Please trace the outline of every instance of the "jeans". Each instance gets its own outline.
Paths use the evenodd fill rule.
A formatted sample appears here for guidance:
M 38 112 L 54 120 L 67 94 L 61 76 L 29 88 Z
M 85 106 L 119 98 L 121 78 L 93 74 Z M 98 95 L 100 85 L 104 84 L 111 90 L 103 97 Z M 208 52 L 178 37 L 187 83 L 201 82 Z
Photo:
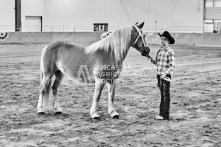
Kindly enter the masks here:
M 159 84 L 157 84 L 160 90 L 161 96 L 160 111 L 159 115 L 163 117 L 164 119 L 169 120 L 169 116 L 170 102 L 170 82 L 163 79 L 160 79 L 160 76 L 162 75 L 157 75 L 158 83 Z M 171 75 L 168 74 L 167 77 L 169 77 L 171 80 Z

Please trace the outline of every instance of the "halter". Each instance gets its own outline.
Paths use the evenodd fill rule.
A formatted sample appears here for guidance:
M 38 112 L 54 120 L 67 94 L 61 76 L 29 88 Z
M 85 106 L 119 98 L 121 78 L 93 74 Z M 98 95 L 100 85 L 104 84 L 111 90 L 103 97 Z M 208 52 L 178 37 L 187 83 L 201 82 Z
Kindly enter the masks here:
M 133 44 L 133 45 L 136 44 L 139 38 L 140 36 L 145 47 L 148 47 L 148 44 L 144 41 L 143 34 L 142 34 L 140 29 L 135 25 L 132 26 L 135 27 L 138 33 L 138 35 L 136 39 Z

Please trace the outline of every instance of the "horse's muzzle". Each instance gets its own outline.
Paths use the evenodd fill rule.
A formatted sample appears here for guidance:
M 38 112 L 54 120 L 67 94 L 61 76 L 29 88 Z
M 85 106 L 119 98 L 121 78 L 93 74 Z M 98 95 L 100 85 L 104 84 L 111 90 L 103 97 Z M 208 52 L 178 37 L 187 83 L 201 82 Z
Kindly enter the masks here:
M 145 47 L 143 52 L 141 53 L 143 57 L 144 56 L 149 56 L 150 49 L 148 48 L 150 47 Z

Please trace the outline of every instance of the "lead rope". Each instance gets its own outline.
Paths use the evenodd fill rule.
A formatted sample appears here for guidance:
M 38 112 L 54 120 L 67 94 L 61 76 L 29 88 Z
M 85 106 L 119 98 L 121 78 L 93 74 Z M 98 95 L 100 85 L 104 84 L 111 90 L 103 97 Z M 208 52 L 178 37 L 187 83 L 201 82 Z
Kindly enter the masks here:
M 152 66 L 150 66 L 152 71 L 157 75 L 157 73 L 153 67 L 153 66 L 154 65 L 150 64 Z M 168 77 L 166 77 L 163 79 L 169 82 L 171 82 L 171 79 Z M 147 59 L 150 63 L 150 60 L 152 59 L 148 54 Z
M 157 74 L 157 73 L 153 67 L 152 63 L 150 63 L 150 59 L 151 60 L 148 56 L 147 59 L 151 66 L 150 66 L 152 71 L 156 74 Z

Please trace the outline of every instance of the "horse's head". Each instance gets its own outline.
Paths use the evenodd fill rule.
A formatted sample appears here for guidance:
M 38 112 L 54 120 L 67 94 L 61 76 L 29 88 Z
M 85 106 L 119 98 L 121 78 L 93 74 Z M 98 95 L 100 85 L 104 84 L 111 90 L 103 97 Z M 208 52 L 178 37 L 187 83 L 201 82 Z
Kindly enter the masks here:
M 144 24 L 144 22 L 139 25 L 138 24 L 137 22 L 135 25 L 133 25 L 131 36 L 132 43 L 132 47 L 136 48 L 139 51 L 143 54 L 147 56 L 149 55 L 150 49 L 148 45 L 145 40 L 145 35 L 142 34 L 142 28 Z

